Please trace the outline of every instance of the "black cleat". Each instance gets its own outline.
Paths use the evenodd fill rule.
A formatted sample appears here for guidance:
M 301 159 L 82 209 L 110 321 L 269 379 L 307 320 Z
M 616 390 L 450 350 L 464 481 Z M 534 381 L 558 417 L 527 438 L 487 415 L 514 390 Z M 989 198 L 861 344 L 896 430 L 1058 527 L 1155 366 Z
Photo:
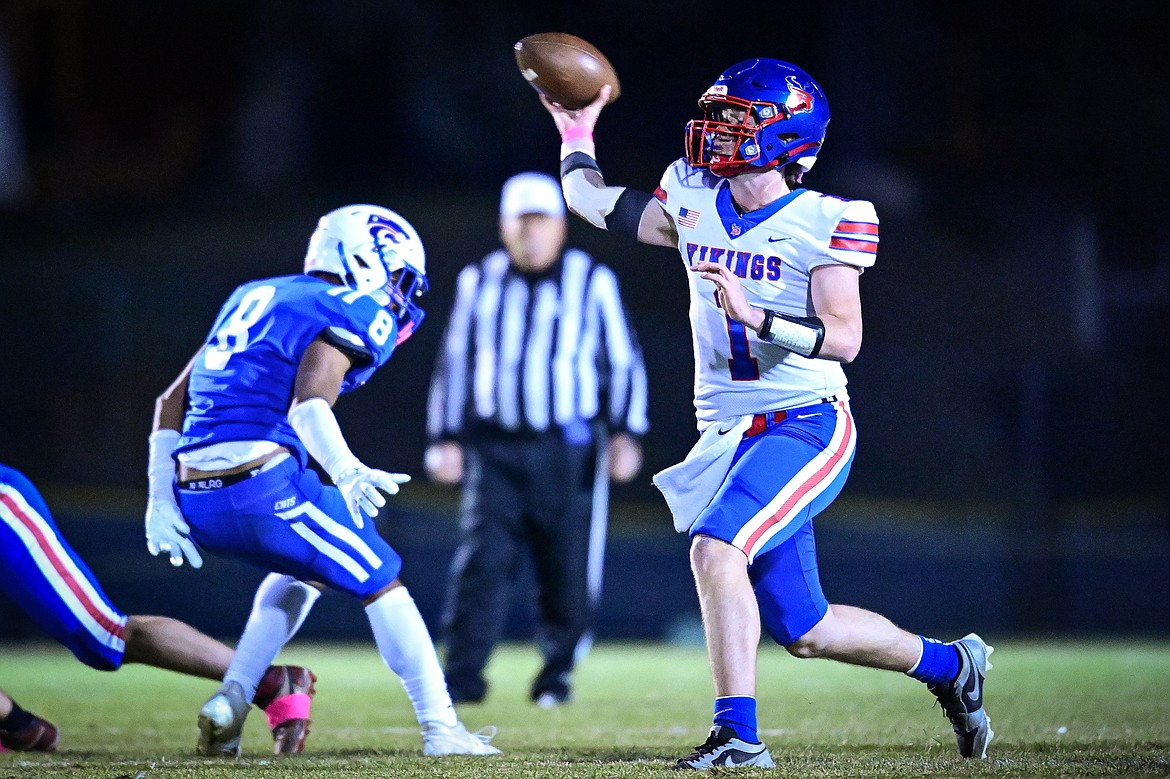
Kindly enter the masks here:
M 986 758 L 987 747 L 994 735 L 990 725 L 990 719 L 983 706 L 983 686 L 986 672 L 993 667 L 988 660 L 994 649 L 973 633 L 951 644 L 960 652 L 960 670 L 956 679 L 948 685 L 927 686 L 938 700 L 953 727 L 960 755 L 966 758 L 975 757 Z
M 731 768 L 744 767 L 774 768 L 774 763 L 766 746 L 762 743 L 752 743 L 739 739 L 734 729 L 724 726 L 713 726 L 706 741 L 695 748 L 694 752 L 676 762 L 673 768 L 684 770 L 705 770 L 721 767 Z

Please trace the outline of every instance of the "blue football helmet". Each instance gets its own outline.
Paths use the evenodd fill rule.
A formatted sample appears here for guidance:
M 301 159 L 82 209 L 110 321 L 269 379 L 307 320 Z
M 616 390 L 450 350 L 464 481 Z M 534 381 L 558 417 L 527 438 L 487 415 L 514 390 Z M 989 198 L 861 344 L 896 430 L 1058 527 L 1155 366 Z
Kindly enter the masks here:
M 711 169 L 716 176 L 729 177 L 753 168 L 773 168 L 797 161 L 805 170 L 811 168 L 823 142 L 830 116 L 827 100 L 819 85 L 803 70 L 789 63 L 773 59 L 758 58 L 741 62 L 725 70 L 698 101 L 704 118 L 689 122 L 686 129 L 686 159 L 691 166 Z
M 398 326 L 397 344 L 400 344 L 412 335 L 425 317 L 425 313 L 414 300 L 428 290 L 425 267 L 425 252 L 419 236 L 410 223 L 393 211 L 375 205 L 357 204 L 336 209 L 323 216 L 310 239 L 304 266 L 304 273 L 322 272 L 337 275 L 345 286 L 371 295 L 394 315 Z

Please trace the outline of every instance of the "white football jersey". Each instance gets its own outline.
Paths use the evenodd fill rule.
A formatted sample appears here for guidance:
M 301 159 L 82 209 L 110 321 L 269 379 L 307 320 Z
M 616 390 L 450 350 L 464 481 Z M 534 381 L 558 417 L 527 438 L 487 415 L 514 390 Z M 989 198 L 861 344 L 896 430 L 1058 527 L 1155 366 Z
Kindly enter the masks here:
M 729 182 L 679 160 L 667 168 L 655 197 L 677 226 L 679 251 L 687 269 L 703 259 L 727 265 L 741 281 L 747 300 L 755 306 L 801 317 L 813 315 L 810 290 L 810 271 L 826 264 L 845 264 L 862 269 L 875 263 L 878 238 L 878 218 L 871 202 L 851 201 L 802 188 L 757 211 L 740 215 L 732 201 Z M 717 302 L 716 284 L 688 271 L 695 368 L 695 406 L 700 429 L 719 419 L 811 404 L 828 395 L 847 399 L 845 374 L 839 361 L 810 359 L 759 339 L 755 331 L 729 319 Z

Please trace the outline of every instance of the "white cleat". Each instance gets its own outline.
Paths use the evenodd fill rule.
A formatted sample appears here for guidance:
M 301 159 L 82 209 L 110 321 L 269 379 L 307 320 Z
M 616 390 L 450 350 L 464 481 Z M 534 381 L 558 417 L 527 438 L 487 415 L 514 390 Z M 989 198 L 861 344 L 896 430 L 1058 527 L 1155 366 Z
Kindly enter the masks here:
M 496 728 L 490 725 L 474 733 L 468 731 L 460 721 L 452 727 L 438 722 L 425 722 L 423 726 L 423 754 L 428 755 L 474 755 L 481 756 L 501 754 L 501 750 L 488 743 L 496 734 Z
M 196 748 L 199 755 L 240 757 L 241 752 L 241 736 L 245 720 L 251 706 L 244 696 L 241 686 L 237 683 L 231 682 L 221 687 L 201 708 L 198 719 L 199 737 Z

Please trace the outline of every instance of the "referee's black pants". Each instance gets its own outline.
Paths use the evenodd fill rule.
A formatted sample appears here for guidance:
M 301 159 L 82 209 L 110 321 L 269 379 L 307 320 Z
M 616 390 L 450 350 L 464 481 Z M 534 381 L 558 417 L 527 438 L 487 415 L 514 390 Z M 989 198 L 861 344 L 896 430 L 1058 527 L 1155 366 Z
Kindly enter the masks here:
M 483 699 L 487 688 L 482 672 L 502 633 L 510 611 L 511 589 L 525 554 L 530 555 L 536 582 L 540 622 L 539 645 L 545 663 L 530 687 L 533 701 L 547 691 L 561 700 L 567 699 L 576 646 L 593 621 L 587 581 L 595 450 L 591 442 L 570 443 L 559 427 L 543 433 L 526 435 L 482 430 L 465 447 L 465 476 L 461 523 L 461 541 L 452 563 L 443 623 L 447 649 L 445 675 L 454 701 L 473 702 Z

